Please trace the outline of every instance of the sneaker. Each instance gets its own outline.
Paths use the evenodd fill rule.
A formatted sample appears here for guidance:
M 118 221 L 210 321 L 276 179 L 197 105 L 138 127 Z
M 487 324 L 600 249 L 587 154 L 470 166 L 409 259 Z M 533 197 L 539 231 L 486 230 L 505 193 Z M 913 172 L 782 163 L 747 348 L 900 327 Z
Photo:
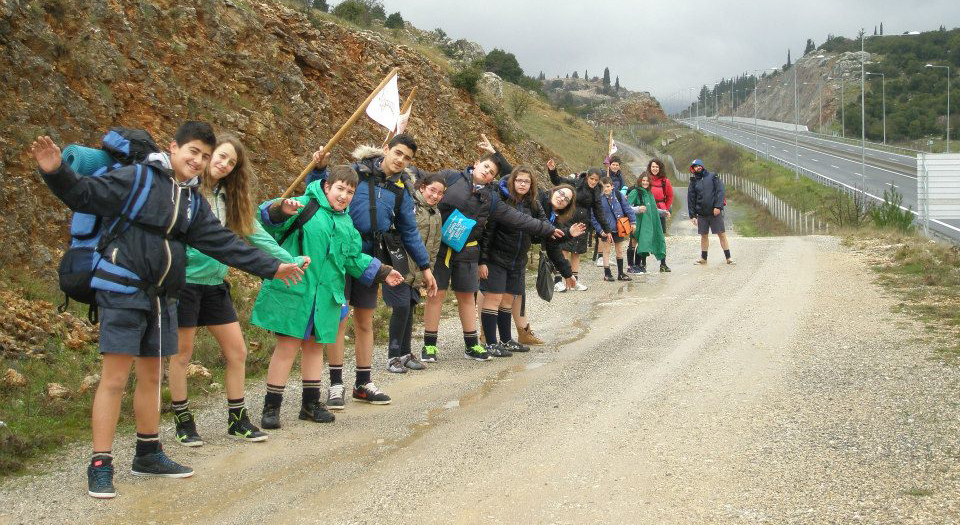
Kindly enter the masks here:
M 411 370 L 423 370 L 427 368 L 420 359 L 416 357 L 412 352 L 406 355 L 401 357 L 400 359 L 403 366 Z
M 529 352 L 530 348 L 512 339 L 505 342 L 501 343 L 501 346 L 512 352 Z
M 565 282 L 561 280 L 560 282 L 555 283 L 555 289 L 554 287 L 555 292 L 566 292 L 567 288 Z
M 102 460 L 97 460 L 91 462 L 87 469 L 88 481 L 88 494 L 94 498 L 103 499 L 108 499 L 116 496 L 116 492 L 113 483 L 113 477 L 114 471 L 112 463 L 108 463 Z
M 175 422 L 175 438 L 178 443 L 184 446 L 191 447 L 198 447 L 204 444 L 196 429 L 195 421 L 191 412 L 187 411 L 174 416 Z
M 343 410 L 345 406 L 344 393 L 345 395 L 345 389 L 343 384 L 340 383 L 336 384 L 332 384 L 328 390 L 328 398 L 326 404 L 327 410 Z
M 438 358 L 438 347 L 433 345 L 426 345 L 422 347 L 420 360 L 423 362 L 431 362 L 429 363 L 437 362 Z
M 281 428 L 280 419 L 280 405 L 274 406 L 265 404 L 262 412 L 261 423 L 261 427 L 268 429 L 277 429 Z
M 578 279 L 574 288 L 575 290 L 580 291 L 585 291 L 589 288 L 587 286 L 581 283 L 580 283 Z
M 390 404 L 391 398 L 386 394 L 380 391 L 373 382 L 368 382 L 368 383 L 354 387 L 352 395 L 353 399 L 376 405 L 383 405 Z
M 606 266 L 605 263 L 604 258 L 605 257 L 601 256 L 596 259 L 596 266 L 598 267 L 602 267 Z
M 605 273 L 604 278 L 603 276 L 604 281 L 611 282 L 615 281 L 614 277 L 613 277 L 612 273 Z
M 466 358 L 481 361 L 486 361 L 492 358 L 491 357 L 485 348 L 481 345 L 478 344 L 466 349 L 464 354 Z
M 135 456 L 132 463 L 131 473 L 136 476 L 179 478 L 191 477 L 194 473 L 192 468 L 181 465 L 171 460 L 161 449 L 154 453 L 141 456 Z
M 387 365 L 387 372 L 402 374 L 407 372 L 407 368 L 403 364 L 400 357 L 393 357 L 388 360 Z
M 496 357 L 510 357 L 513 355 L 512 352 L 500 343 L 495 343 L 486 345 L 486 349 L 489 355 Z
M 702 265 L 707 265 L 707 260 L 705 259 L 700 259 L 696 261 L 695 264 Z
M 639 267 L 636 265 L 632 265 L 627 267 L 627 273 L 639 273 Z
M 731 258 L 727 258 L 726 260 L 726 264 L 730 265 L 735 264 L 733 260 Z
M 618 275 L 617 280 L 620 281 L 632 281 L 632 278 L 625 274 L 626 273 Z
M 268 440 L 268 435 L 250 422 L 246 408 L 242 408 L 238 417 L 231 412 L 228 416 L 229 423 L 227 432 L 228 436 L 238 439 L 250 442 L 262 442 Z
M 662 263 L 661 262 L 659 271 L 662 273 L 667 273 L 671 272 L 671 269 L 664 263 Z
M 306 403 L 302 406 L 298 416 L 299 420 L 306 420 L 321 423 L 327 423 L 335 421 L 335 417 L 332 413 L 328 411 L 326 406 L 318 400 Z

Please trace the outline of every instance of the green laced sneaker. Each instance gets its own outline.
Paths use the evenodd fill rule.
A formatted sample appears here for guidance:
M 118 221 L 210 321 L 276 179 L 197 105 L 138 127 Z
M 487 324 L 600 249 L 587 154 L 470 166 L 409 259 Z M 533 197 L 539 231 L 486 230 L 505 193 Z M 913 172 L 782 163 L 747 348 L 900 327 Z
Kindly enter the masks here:
M 421 356 L 421 361 L 426 362 L 436 362 L 438 359 L 438 347 L 431 345 L 426 345 L 422 347 Z
M 466 349 L 464 354 L 466 358 L 481 361 L 486 361 L 491 359 L 491 357 L 487 350 L 480 344 L 476 344 L 471 347 Z

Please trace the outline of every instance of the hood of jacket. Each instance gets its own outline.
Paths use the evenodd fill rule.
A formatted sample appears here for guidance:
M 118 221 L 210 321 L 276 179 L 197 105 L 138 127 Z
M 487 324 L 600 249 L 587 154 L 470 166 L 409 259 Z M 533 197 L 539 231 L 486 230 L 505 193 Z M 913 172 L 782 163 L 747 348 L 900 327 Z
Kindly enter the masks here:
M 169 153 L 165 152 L 155 152 L 148 155 L 144 163 L 160 169 L 174 179 L 177 185 L 184 187 L 195 187 L 200 185 L 200 177 L 198 176 L 184 182 L 177 180 L 172 165 L 170 158 Z

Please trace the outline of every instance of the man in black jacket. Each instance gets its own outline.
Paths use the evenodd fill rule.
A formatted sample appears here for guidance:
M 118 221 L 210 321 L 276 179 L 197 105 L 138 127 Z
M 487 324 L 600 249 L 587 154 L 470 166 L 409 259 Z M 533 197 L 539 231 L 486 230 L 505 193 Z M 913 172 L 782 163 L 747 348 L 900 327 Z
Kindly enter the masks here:
M 535 219 L 502 202 L 495 185 L 490 184 L 498 175 L 499 168 L 495 154 L 487 154 L 463 171 L 447 169 L 440 172 L 446 177 L 447 189 L 438 207 L 444 223 L 455 213 L 476 222 L 466 234 L 459 252 L 442 240 L 434 270 L 438 291 L 436 295 L 428 298 L 424 316 L 424 348 L 422 356 L 427 361 L 435 361 L 437 357 L 437 335 L 441 307 L 447 289 L 452 288 L 456 294 L 463 331 L 466 357 L 477 360 L 487 360 L 491 357 L 479 342 L 476 324 L 476 305 L 473 294 L 478 291 L 479 240 L 488 221 L 500 222 L 526 232 L 531 235 L 561 237 L 565 233 L 548 222 Z
M 303 271 L 294 263 L 285 264 L 243 242 L 222 224 L 198 192 L 196 181 L 207 165 L 217 140 L 210 125 L 201 122 L 188 122 L 181 126 L 170 146 L 170 155 L 153 153 L 144 164 L 126 166 L 100 176 L 79 177 L 61 158 L 61 151 L 48 136 L 38 137 L 31 149 L 44 180 L 53 193 L 73 211 L 104 217 L 103 224 L 112 224 L 140 181 L 144 190 L 136 192 L 141 207 L 127 229 L 105 238 L 98 250 L 104 256 L 92 282 L 100 312 L 100 351 L 102 355 L 101 379 L 92 406 L 93 455 L 88 470 L 88 494 L 96 498 L 114 498 L 112 448 L 122 397 L 131 366 L 136 365 L 137 382 L 134 399 L 137 439 L 132 471 L 137 476 L 190 477 L 194 471 L 167 458 L 159 443 L 159 400 L 162 358 L 177 353 L 177 295 L 185 283 L 185 243 L 222 262 L 263 278 L 299 281 Z M 111 285 L 107 269 L 120 276 L 115 280 L 121 287 Z
M 722 181 L 714 174 L 706 171 L 702 161 L 698 159 L 691 163 L 690 170 L 693 175 L 690 181 L 687 197 L 689 216 L 693 224 L 697 226 L 701 239 L 701 258 L 696 262 L 704 266 L 707 262 L 709 243 L 709 235 L 711 231 L 717 235 L 725 256 L 727 264 L 733 263 L 725 230 L 723 211 L 725 204 L 725 190 Z

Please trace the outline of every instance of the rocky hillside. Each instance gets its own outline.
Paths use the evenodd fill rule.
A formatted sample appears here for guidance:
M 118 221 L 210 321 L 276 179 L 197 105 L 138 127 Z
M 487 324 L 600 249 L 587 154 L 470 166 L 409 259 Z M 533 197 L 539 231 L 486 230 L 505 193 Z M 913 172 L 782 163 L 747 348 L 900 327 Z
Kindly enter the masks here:
M 658 101 L 647 92 L 633 92 L 622 87 L 605 86 L 600 78 L 585 79 L 581 78 L 557 78 L 543 80 L 544 89 L 553 104 L 580 113 L 592 121 L 604 125 L 621 125 L 641 123 L 656 123 L 667 118 Z
M 5 213 L 0 216 L 0 237 L 5 245 L 0 260 L 4 266 L 26 263 L 52 269 L 66 238 L 68 210 L 53 198 L 33 169 L 26 146 L 38 134 L 50 134 L 60 145 L 74 142 L 95 145 L 106 128 L 115 125 L 147 128 L 161 144 L 168 142 L 179 121 L 204 118 L 222 130 L 237 132 L 250 148 L 259 178 L 259 198 L 278 194 L 306 163 L 310 152 L 326 141 L 389 70 L 399 66 L 401 96 L 420 86 L 410 128 L 421 144 L 417 164 L 427 169 L 465 165 L 477 156 L 476 139 L 484 132 L 514 161 L 542 166 L 548 156 L 564 157 L 525 137 L 505 146 L 498 139 L 494 123 L 467 94 L 450 86 L 446 68 L 411 47 L 374 31 L 357 31 L 321 18 L 307 17 L 277 1 L 237 0 L 96 0 L 80 3 L 63 0 L 0 0 L 0 103 L 5 109 L 0 115 L 0 197 Z M 351 131 L 335 153 L 335 161 L 343 161 L 355 144 L 380 144 L 386 131 L 365 118 Z

